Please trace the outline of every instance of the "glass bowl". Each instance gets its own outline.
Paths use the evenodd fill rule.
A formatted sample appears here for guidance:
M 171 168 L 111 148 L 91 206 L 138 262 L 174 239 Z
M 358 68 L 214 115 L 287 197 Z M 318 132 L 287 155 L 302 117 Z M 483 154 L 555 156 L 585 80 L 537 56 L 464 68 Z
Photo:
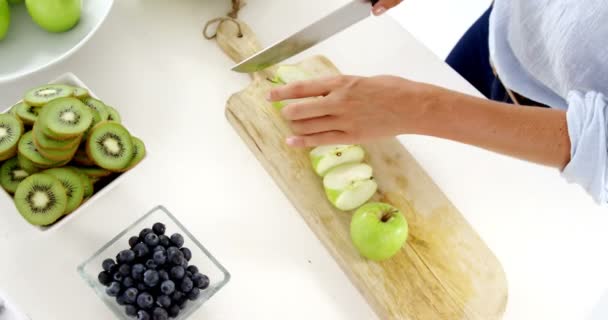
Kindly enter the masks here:
M 98 275 L 102 270 L 102 261 L 108 258 L 116 259 L 116 255 L 122 250 L 129 248 L 129 238 L 138 235 L 143 228 L 152 228 L 153 223 L 160 222 L 166 226 L 166 235 L 170 236 L 174 233 L 180 233 L 184 238 L 184 246 L 190 249 L 192 257 L 188 264 L 198 266 L 199 272 L 209 277 L 210 283 L 206 289 L 200 291 L 199 297 L 195 301 L 188 300 L 184 309 L 180 311 L 178 317 L 169 319 L 182 320 L 186 319 L 222 288 L 226 285 L 230 278 L 230 274 L 206 248 L 163 206 L 157 206 L 129 226 L 97 251 L 77 268 L 79 274 L 101 299 L 119 319 L 129 320 L 134 319 L 126 314 L 125 307 L 118 304 L 115 297 L 109 296 L 106 292 L 106 287 L 98 281 Z

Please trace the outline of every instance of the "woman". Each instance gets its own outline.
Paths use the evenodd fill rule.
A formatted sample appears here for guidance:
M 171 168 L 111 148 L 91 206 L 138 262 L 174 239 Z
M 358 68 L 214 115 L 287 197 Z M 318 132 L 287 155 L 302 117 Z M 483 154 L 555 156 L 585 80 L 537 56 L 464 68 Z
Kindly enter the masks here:
M 356 143 L 403 134 L 420 134 L 450 139 L 559 169 L 564 179 L 581 185 L 598 203 L 604 204 L 608 199 L 607 187 L 608 159 L 607 100 L 604 95 L 608 93 L 608 4 L 605 0 L 495 0 L 492 7 L 470 28 L 448 57 L 447 62 L 489 99 L 482 99 L 435 86 L 392 76 L 361 77 L 345 76 L 300 82 L 273 89 L 269 96 L 270 101 L 318 96 L 323 98 L 287 105 L 281 113 L 289 121 L 295 135 L 287 138 L 287 144 L 296 147 L 310 147 L 323 144 Z M 373 9 L 374 14 L 381 14 L 402 1 L 380 1 Z

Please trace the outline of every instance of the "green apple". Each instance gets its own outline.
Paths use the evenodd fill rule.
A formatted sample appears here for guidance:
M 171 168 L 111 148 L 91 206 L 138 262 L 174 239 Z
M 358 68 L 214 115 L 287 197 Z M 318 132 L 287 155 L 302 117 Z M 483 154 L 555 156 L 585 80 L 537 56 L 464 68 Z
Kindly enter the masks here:
M 314 76 L 302 69 L 296 66 L 292 65 L 280 65 L 277 69 L 275 76 L 271 81 L 275 86 L 283 85 L 298 81 L 301 81 L 310 79 Z M 279 110 L 288 104 L 302 101 L 311 100 L 317 98 L 306 97 L 308 98 L 289 99 L 281 101 L 275 101 L 271 104 Z
M 333 144 L 335 145 L 326 145 L 315 147 L 310 151 L 309 156 L 314 170 L 318 175 L 322 177 L 332 168 L 342 164 L 351 163 L 355 163 L 363 161 L 365 153 L 361 146 L 357 145 Z
M 0 40 L 3 40 L 8 32 L 10 25 L 11 16 L 8 2 L 5 0 L 0 0 Z
M 25 4 L 30 15 L 36 24 L 47 31 L 52 32 L 64 32 L 71 29 L 79 22 L 81 14 L 81 0 L 25 0 Z
M 395 255 L 402 247 L 406 241 L 408 236 L 408 225 L 407 221 L 400 210 L 386 203 L 378 202 L 371 202 L 362 206 L 353 214 L 350 226 L 350 233 L 352 242 L 360 254 L 365 258 L 376 261 L 380 261 L 388 259 Z
M 374 179 L 372 167 L 364 163 L 352 163 L 344 164 L 333 168 L 323 177 L 323 186 L 328 199 L 336 208 L 345 211 L 353 210 L 362 205 L 366 202 L 374 195 L 377 190 L 377 184 Z
M 23 3 L 24 0 L 8 0 L 8 3 L 12 5 L 15 5 Z

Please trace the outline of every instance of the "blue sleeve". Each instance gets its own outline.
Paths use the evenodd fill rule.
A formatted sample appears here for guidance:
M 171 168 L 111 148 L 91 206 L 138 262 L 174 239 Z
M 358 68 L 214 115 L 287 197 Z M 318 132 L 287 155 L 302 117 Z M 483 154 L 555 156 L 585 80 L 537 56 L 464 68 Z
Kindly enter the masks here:
M 586 92 L 570 91 L 567 98 L 568 102 L 567 118 L 568 132 L 571 143 L 571 159 L 561 174 L 568 182 L 577 184 L 583 187 L 596 203 L 604 205 L 607 201 L 607 184 L 606 174 L 608 170 L 608 146 L 607 120 L 608 104 L 603 94 L 592 91 Z

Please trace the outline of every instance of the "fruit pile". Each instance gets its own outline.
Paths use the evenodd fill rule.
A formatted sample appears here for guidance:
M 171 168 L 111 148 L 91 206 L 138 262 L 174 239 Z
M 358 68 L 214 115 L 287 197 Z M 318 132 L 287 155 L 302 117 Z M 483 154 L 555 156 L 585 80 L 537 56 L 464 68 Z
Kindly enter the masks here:
M 129 240 L 129 248 L 118 252 L 115 259 L 108 258 L 103 261 L 101 266 L 103 270 L 98 274 L 98 281 L 106 287 L 105 293 L 114 298 L 119 305 L 124 306 L 126 315 L 142 320 L 152 319 L 157 320 L 164 320 L 177 317 L 182 309 L 186 307 L 187 302 L 196 300 L 200 295 L 201 291 L 209 287 L 210 281 L 208 276 L 200 272 L 195 265 L 188 265 L 193 253 L 184 244 L 184 237 L 179 233 L 175 233 L 170 236 L 165 235 L 166 229 L 164 224 L 157 222 L 150 228 L 144 228 L 138 235 L 132 236 Z
M 369 259 L 378 261 L 387 259 L 395 255 L 407 240 L 408 232 L 408 223 L 401 211 L 389 204 L 381 202 L 369 202 L 377 191 L 378 187 L 373 175 L 373 168 L 368 164 L 364 162 L 365 151 L 360 145 L 348 144 L 318 146 L 312 149 L 309 154 L 312 167 L 316 174 L 323 179 L 323 187 L 328 201 L 336 208 L 343 211 L 355 210 L 351 220 L 350 230 L 351 240 L 360 254 Z M 290 65 L 282 65 L 277 68 L 276 76 L 270 81 L 276 85 L 282 85 L 298 81 L 311 79 L 312 75 L 296 66 Z M 315 98 L 315 97 L 274 102 L 273 106 L 279 110 L 288 104 Z
M 54 223 L 64 216 L 72 212 L 118 175 L 133 168 L 145 157 L 146 151 L 144 143 L 138 138 L 133 136 L 121 123 L 121 116 L 114 108 L 91 96 L 85 88 L 59 84 L 48 84 L 29 89 L 21 101 L 6 113 L 0 115 L 0 184 L 13 198 L 16 207 L 23 217 L 33 225 L 46 226 Z
M 80 21 L 81 13 L 81 0 L 25 0 L 25 5 L 29 14 L 32 19 L 38 26 L 47 31 L 56 33 L 63 32 L 70 30 Z M 24 0 L 0 0 L 0 41 L 5 38 L 10 28 L 11 20 L 11 5 L 18 5 L 23 4 Z

